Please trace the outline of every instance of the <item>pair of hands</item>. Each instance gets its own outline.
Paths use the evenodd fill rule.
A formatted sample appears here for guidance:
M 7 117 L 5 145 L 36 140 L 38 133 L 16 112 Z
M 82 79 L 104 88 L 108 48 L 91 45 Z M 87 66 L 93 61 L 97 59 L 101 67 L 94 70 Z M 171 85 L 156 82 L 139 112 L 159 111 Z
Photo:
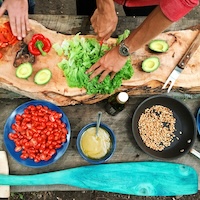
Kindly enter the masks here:
M 118 53 L 118 46 L 116 46 L 108 52 L 101 58 L 88 70 L 87 71 L 88 74 L 90 74 L 90 79 L 91 79 L 95 77 L 100 74 L 99 82 L 103 81 L 105 77 L 109 74 L 111 75 L 111 79 L 115 76 L 116 72 L 121 71 L 119 70 L 123 67 L 127 60 L 127 58 L 122 56 Z M 91 18 L 91 23 L 95 33 L 97 34 L 98 38 L 100 41 L 104 41 L 110 38 L 110 37 L 115 30 L 118 22 L 118 18 L 115 11 L 116 10 L 108 12 L 105 14 L 99 11 L 98 7 Z
M 0 18 L 6 11 L 8 12 L 11 28 L 13 35 L 15 36 L 20 40 L 26 36 L 27 31 L 30 31 L 28 16 L 28 1 L 26 0 L 5 0 L 0 8 Z
M 13 35 L 19 39 L 17 40 L 22 40 L 30 29 L 28 17 L 28 0 L 4 0 L 0 9 L 0 18 L 6 11 L 8 12 L 11 28 Z M 107 75 L 111 73 L 111 78 L 113 78 L 116 72 L 120 70 L 125 63 L 127 59 L 119 55 L 118 51 L 118 47 L 116 47 L 111 50 L 105 55 L 86 72 L 91 74 L 91 79 L 100 74 L 101 74 L 99 81 L 101 82 Z M 118 22 L 118 18 L 116 14 L 115 10 L 111 10 L 105 13 L 100 12 L 98 7 L 91 18 L 91 22 L 95 32 L 98 36 L 100 40 L 105 40 L 109 39 L 112 34 L 115 30 Z

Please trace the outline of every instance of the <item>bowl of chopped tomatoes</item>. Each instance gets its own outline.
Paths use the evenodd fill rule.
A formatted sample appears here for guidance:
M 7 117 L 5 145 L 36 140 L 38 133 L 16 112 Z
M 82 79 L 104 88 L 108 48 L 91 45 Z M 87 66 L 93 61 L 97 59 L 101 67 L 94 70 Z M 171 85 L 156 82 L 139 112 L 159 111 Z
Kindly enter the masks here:
M 11 114 L 6 121 L 4 128 L 4 143 L 8 152 L 15 160 L 23 165 L 34 168 L 47 166 L 57 161 L 66 151 L 69 145 L 70 141 L 71 130 L 70 123 L 67 117 L 63 111 L 57 106 L 49 102 L 41 100 L 32 100 L 21 105 L 14 110 Z

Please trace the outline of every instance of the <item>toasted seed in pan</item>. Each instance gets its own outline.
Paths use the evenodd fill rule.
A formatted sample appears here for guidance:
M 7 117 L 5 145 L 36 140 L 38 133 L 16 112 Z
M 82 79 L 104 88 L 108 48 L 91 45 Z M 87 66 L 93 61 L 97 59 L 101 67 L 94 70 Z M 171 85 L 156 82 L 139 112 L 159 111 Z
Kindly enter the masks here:
M 174 132 L 175 130 L 175 126 L 176 120 L 173 115 L 173 113 L 169 108 L 159 105 L 155 105 L 150 108 L 145 109 L 144 113 L 142 113 L 139 119 L 138 124 L 139 132 L 142 139 L 146 146 L 152 149 L 157 151 L 161 151 L 165 149 L 167 147 L 171 145 L 171 143 L 175 136 Z

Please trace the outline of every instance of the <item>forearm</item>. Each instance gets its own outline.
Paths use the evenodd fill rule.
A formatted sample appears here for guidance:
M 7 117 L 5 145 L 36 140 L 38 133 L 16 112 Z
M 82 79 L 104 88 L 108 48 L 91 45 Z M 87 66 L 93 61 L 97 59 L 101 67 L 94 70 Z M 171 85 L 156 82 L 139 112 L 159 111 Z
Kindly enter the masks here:
M 115 7 L 114 2 L 113 0 L 96 0 L 97 9 L 100 10 L 98 11 L 106 14 L 110 14 L 108 13 L 111 12 L 115 11 Z
M 131 33 L 129 37 L 125 40 L 125 44 L 129 47 L 129 52 L 133 52 L 135 51 L 152 39 L 162 32 L 173 23 L 173 22 L 168 19 L 162 12 L 159 6 L 145 19 L 145 20 L 140 26 Z

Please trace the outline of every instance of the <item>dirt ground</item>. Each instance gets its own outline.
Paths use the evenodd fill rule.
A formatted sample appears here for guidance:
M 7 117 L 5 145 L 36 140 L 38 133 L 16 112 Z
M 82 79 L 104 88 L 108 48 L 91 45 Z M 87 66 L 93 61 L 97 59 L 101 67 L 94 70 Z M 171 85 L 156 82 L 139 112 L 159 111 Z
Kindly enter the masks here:
M 48 191 L 44 192 L 36 192 L 16 193 L 12 193 L 11 196 L 10 200 L 198 200 L 200 199 L 200 195 L 185 196 L 179 197 L 181 196 L 175 197 L 142 197 L 126 195 L 122 195 L 113 193 L 100 192 L 96 191 L 92 191 L 68 192 L 57 192 Z
M 200 199 L 200 191 L 198 194 L 189 196 L 167 197 L 142 197 L 126 195 L 121 195 L 113 193 L 102 192 L 96 191 L 72 191 L 68 192 L 64 191 L 47 191 L 43 192 L 37 192 L 15 193 L 11 193 L 11 195 L 10 200 L 127 200 L 125 199 L 132 200 L 195 200 Z M 74 0 L 55 0 L 57 1 L 51 0 L 36 0 L 36 5 L 35 14 L 42 14 L 65 15 L 76 15 L 76 1 Z M 190 14 L 187 15 L 188 18 L 199 17 L 200 11 L 200 6 L 197 7 L 197 8 L 193 10 Z M 116 5 L 116 9 L 118 13 L 118 15 L 124 15 L 124 13 L 121 7 Z

